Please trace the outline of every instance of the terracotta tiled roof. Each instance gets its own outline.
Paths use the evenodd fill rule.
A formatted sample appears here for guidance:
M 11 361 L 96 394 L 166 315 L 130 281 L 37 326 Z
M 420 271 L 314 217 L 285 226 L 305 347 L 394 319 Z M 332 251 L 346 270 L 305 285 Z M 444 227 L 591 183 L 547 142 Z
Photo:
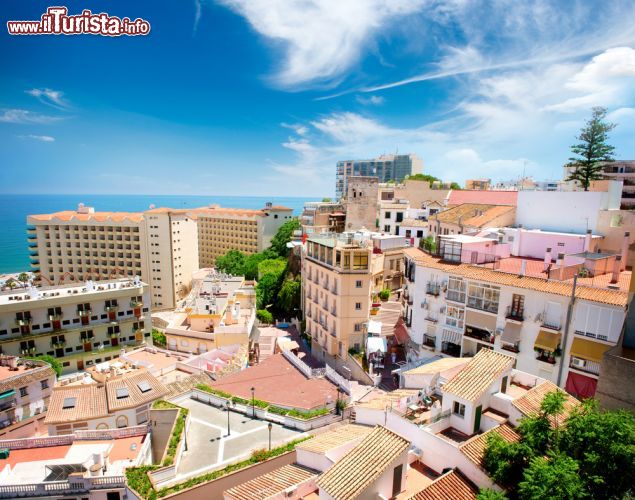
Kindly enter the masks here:
M 510 205 L 517 206 L 517 201 L 518 193 L 514 191 L 477 190 L 452 190 L 449 195 L 448 206 L 452 206 L 467 203 L 474 203 L 498 205 Z
M 408 499 L 411 500 L 472 500 L 477 498 L 478 492 L 478 488 L 461 473 L 458 469 L 454 469 L 439 477 L 421 491 Z
M 473 402 L 477 400 L 504 372 L 513 366 L 515 359 L 511 356 L 488 349 L 483 349 L 477 353 L 457 375 L 442 388 L 443 392 L 456 396 L 465 400 Z
M 261 217 L 263 217 L 267 214 L 262 210 L 244 209 L 230 208 L 208 208 L 198 209 L 194 212 L 200 217 L 203 218 L 207 217 L 210 218 L 226 216 Z
M 410 337 L 406 326 L 404 321 L 402 317 L 400 316 L 398 321 L 394 328 L 394 335 L 397 340 L 399 344 L 406 344 L 410 341 Z
M 262 500 L 283 494 L 287 488 L 307 481 L 317 476 L 318 472 L 308 468 L 295 464 L 289 464 L 257 477 L 227 490 L 224 493 L 225 498 L 230 498 L 238 500 Z
M 18 389 L 16 388 L 27 386 L 34 382 L 44 380 L 55 376 L 55 371 L 48 365 L 45 367 L 40 367 L 28 370 L 13 372 L 16 375 L 9 378 L 3 379 L 0 383 L 0 393 L 13 389 Z
M 118 222 L 122 222 L 127 220 L 133 222 L 141 222 L 143 219 L 143 213 L 137 212 L 96 212 L 83 214 L 75 211 L 62 211 L 49 214 L 43 214 L 29 215 L 28 218 L 40 221 L 51 221 L 55 219 L 62 221 L 88 221 L 93 220 L 99 222 L 105 222 L 109 221 Z
M 353 499 L 358 497 L 366 488 L 379 478 L 392 463 L 404 452 L 410 448 L 410 442 L 397 434 L 382 426 L 377 426 L 354 448 L 341 459 L 324 472 L 317 482 L 318 486 L 332 497 L 341 500 Z
M 102 385 L 100 388 L 97 384 L 81 384 L 79 385 L 59 386 L 54 388 L 51 395 L 45 420 L 46 425 L 88 420 L 108 416 L 108 410 L 106 393 Z M 64 408 L 64 402 L 69 398 L 75 398 L 72 408 Z
M 460 358 L 448 357 L 446 358 L 442 358 L 419 366 L 404 372 L 404 374 L 414 375 L 421 374 L 433 374 L 441 372 L 466 365 L 471 360 L 468 358 Z
M 274 205 L 272 206 L 263 210 L 265 210 L 287 211 L 293 211 L 293 209 L 291 208 L 279 205 Z
M 167 388 L 155 377 L 146 371 L 138 373 L 133 372 L 132 374 L 106 381 L 106 391 L 109 411 L 112 412 L 128 408 L 134 408 L 161 398 L 169 392 Z M 126 389 L 128 396 L 117 398 L 117 389 Z M 141 390 L 146 388 L 145 393 Z
M 512 405 L 521 412 L 524 416 L 534 416 L 539 414 L 541 404 L 546 394 L 556 391 L 565 394 L 566 398 L 564 405 L 564 413 L 558 417 L 561 423 L 580 402 L 574 397 L 563 391 L 551 381 L 544 381 L 536 386 L 520 397 L 512 401 Z M 555 419 L 550 417 L 551 422 L 555 425 Z
M 493 428 L 482 434 L 476 436 L 462 443 L 459 448 L 462 453 L 471 461 L 475 464 L 481 467 L 483 466 L 483 460 L 488 438 L 493 433 L 498 434 L 509 443 L 519 441 L 520 436 L 512 427 L 507 424 L 504 424 Z
M 361 439 L 370 433 L 374 428 L 356 424 L 349 424 L 341 426 L 329 431 L 319 434 L 312 438 L 297 445 L 296 449 L 304 450 L 317 453 L 324 453 L 334 448 L 336 448 L 356 440 Z
M 403 251 L 405 256 L 415 260 L 420 266 L 441 270 L 457 276 L 462 276 L 468 279 L 525 289 L 535 290 L 556 295 L 571 296 L 572 285 L 570 282 L 549 280 L 527 276 L 519 276 L 513 273 L 502 272 L 483 267 L 467 264 L 453 264 L 444 262 L 439 258 L 431 256 L 417 248 L 408 248 Z M 576 291 L 576 297 L 585 300 L 623 307 L 627 304 L 627 295 L 624 291 L 578 285 Z
M 400 227 L 428 227 L 429 224 L 428 221 L 423 220 L 419 219 L 406 218 L 401 222 Z

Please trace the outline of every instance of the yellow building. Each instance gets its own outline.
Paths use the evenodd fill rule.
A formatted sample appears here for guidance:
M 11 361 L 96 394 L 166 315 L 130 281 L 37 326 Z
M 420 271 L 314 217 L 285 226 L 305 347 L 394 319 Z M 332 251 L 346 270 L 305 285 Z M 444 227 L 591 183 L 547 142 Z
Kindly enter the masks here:
M 280 226 L 292 218 L 292 209 L 267 203 L 264 209 L 260 210 L 225 208 L 217 206 L 196 210 L 198 226 L 199 268 L 213 267 L 217 258 L 232 250 L 237 250 L 249 255 L 262 251 L 269 247 L 272 238 L 276 233 Z

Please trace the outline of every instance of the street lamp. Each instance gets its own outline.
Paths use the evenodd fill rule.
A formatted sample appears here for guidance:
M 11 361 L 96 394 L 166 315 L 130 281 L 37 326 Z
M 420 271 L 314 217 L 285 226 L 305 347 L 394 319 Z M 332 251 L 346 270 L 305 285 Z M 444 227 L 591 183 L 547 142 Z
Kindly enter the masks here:
M 255 418 L 255 396 L 254 398 L 255 388 L 253 387 L 251 387 L 252 401 L 252 413 L 254 420 Z
M 227 420 L 228 428 L 227 426 L 228 431 L 227 435 L 230 436 L 230 403 L 228 400 L 226 403 L 227 414 L 228 422 Z
M 271 433 L 273 425 L 270 421 L 268 424 L 269 438 L 269 452 L 271 449 Z

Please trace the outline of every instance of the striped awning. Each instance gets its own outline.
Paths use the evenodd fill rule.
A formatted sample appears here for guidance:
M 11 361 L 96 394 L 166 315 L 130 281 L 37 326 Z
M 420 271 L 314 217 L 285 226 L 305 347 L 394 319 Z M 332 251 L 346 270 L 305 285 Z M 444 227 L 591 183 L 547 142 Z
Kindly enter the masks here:
M 501 341 L 507 343 L 514 344 L 520 341 L 520 337 L 521 325 L 509 322 L 507 322 L 504 330 L 501 337 Z
M 14 390 L 9 390 L 0 394 L 0 400 L 5 399 L 12 396 L 16 394 L 16 391 Z
M 462 333 L 447 329 L 443 329 L 443 336 L 442 341 L 445 342 L 449 342 L 458 345 L 462 344 L 461 343 Z
M 560 333 L 555 333 L 544 330 L 540 330 L 535 342 L 534 347 L 552 352 L 557 348 L 560 343 L 561 335 Z
M 570 350 L 570 355 L 583 359 L 598 362 L 602 362 L 603 354 L 612 346 L 585 339 L 575 337 Z
M 487 330 L 491 332 L 491 333 L 495 332 L 497 319 L 495 315 L 479 312 L 466 308 L 465 324 L 481 329 Z

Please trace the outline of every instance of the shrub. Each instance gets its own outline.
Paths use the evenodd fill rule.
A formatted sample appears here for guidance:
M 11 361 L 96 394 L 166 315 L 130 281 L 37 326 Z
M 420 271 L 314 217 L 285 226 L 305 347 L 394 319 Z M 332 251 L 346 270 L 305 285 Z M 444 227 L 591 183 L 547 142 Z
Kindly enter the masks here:
M 233 402 L 237 404 L 243 404 L 247 406 L 252 406 L 252 400 L 250 399 L 245 399 L 240 397 L 234 396 L 232 399 Z M 253 406 L 260 408 L 267 408 L 269 405 L 269 403 L 261 400 L 255 399 L 253 401 Z
M 379 298 L 383 301 L 385 301 L 389 299 L 390 297 L 390 293 L 391 293 L 389 289 L 382 289 L 379 293 Z
M 257 310 L 256 316 L 259 321 L 264 324 L 272 324 L 274 320 L 272 315 L 268 310 L 262 309 L 258 309 L 260 310 Z
M 153 342 L 155 345 L 166 346 L 167 343 L 165 334 L 162 332 L 156 329 L 152 329 L 152 336 Z
M 156 493 L 148 476 L 148 472 L 158 469 L 160 466 L 152 465 L 150 466 L 143 466 L 126 468 L 125 472 L 127 485 L 136 492 L 143 498 L 156 498 Z
M 294 409 L 288 411 L 287 415 L 291 417 L 307 420 L 320 416 L 322 416 L 330 413 L 330 410 L 327 408 L 319 408 L 315 410 L 302 411 Z
M 28 359 L 45 362 L 51 365 L 52 368 L 55 372 L 58 377 L 62 374 L 62 369 L 63 371 L 62 365 L 57 359 L 52 356 L 48 355 L 43 355 L 35 357 L 23 357 L 23 359 Z
M 230 399 L 232 399 L 232 395 L 228 393 L 221 390 L 215 389 L 205 384 L 198 384 L 194 387 L 197 389 L 223 398 Z
M 289 410 L 287 409 L 275 406 L 269 406 L 267 410 L 270 413 L 281 415 L 287 415 L 287 414 Z

